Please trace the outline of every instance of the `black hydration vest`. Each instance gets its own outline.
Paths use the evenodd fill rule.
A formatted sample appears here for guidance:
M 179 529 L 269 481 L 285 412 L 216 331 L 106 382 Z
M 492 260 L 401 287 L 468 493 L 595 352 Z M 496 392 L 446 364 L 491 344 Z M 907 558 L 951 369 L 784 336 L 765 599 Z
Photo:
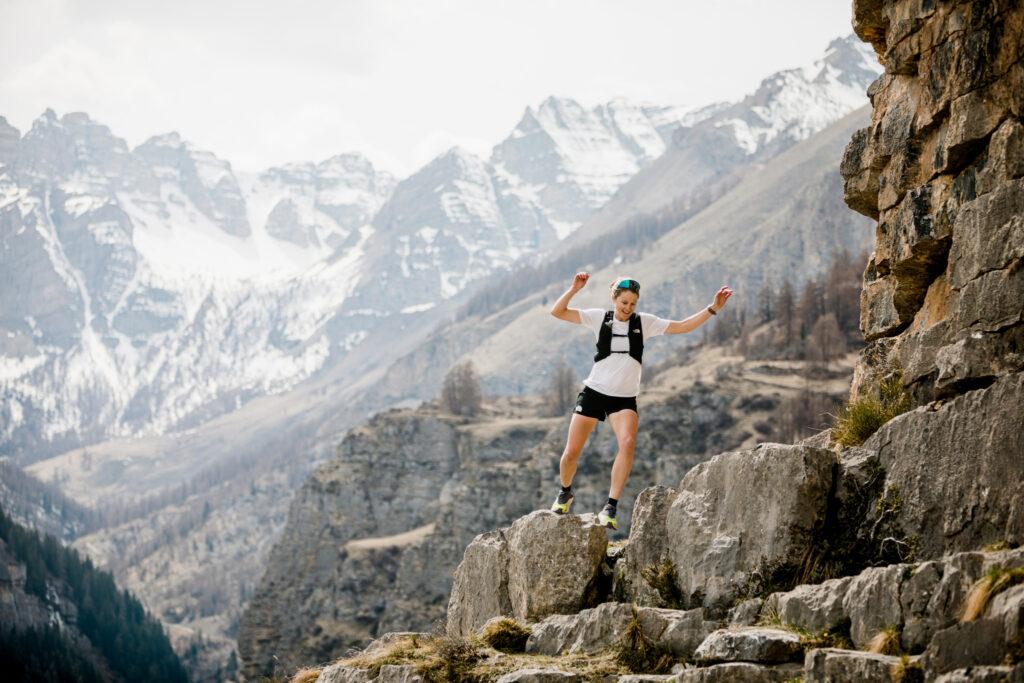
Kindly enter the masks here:
M 615 310 L 610 310 L 605 313 L 604 321 L 600 329 L 597 345 L 597 352 L 594 358 L 595 363 L 611 355 L 611 341 L 613 336 L 628 336 L 629 342 L 629 355 L 634 358 L 637 362 L 642 363 L 643 345 L 643 338 L 641 320 L 637 313 L 632 314 L 628 322 L 628 335 L 614 335 L 612 331 L 612 322 Z

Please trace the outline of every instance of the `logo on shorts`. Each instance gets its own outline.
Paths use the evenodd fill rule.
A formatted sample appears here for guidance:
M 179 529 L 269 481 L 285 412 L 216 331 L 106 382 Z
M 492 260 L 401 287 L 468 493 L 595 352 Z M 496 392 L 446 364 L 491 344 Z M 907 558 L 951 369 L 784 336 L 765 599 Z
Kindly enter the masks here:
M 576 406 L 575 408 L 575 412 L 582 412 L 582 406 Z

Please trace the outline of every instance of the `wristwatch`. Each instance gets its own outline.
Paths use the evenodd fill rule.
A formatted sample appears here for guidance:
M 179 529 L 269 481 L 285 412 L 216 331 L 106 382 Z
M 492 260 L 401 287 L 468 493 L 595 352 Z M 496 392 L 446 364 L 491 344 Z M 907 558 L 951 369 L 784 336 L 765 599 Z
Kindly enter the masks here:
M 712 306 L 708 305 L 707 310 L 711 315 L 715 315 L 717 314 L 715 310 Z

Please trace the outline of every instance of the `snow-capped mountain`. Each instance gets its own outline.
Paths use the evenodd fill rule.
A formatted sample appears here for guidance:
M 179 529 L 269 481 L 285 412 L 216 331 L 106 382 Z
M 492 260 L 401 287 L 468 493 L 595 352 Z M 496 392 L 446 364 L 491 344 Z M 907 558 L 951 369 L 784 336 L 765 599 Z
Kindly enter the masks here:
M 0 372 L 3 394 L 0 451 L 18 454 L 32 448 L 57 449 L 113 435 L 156 433 L 193 424 L 257 395 L 285 390 L 322 367 L 332 349 L 343 351 L 350 339 L 328 339 L 319 329 L 354 287 L 368 221 L 395 185 L 392 177 L 353 154 L 314 164 L 295 165 L 238 180 L 229 164 L 171 134 L 153 137 L 134 150 L 83 114 L 56 115 L 48 110 L 22 139 L 6 123 L 0 181 L 0 234 L 4 275 Z
M 537 239 L 541 242 L 564 238 L 605 202 L 626 182 L 642 168 L 663 154 L 675 130 L 692 125 L 712 115 L 725 105 L 712 105 L 695 109 L 676 107 L 635 106 L 621 99 L 588 110 L 573 100 L 550 97 L 534 109 L 529 107 L 512 133 L 493 150 L 491 161 L 499 194 L 505 199 L 506 211 L 528 225 L 535 220 Z
M 193 427 L 261 395 L 284 392 L 331 369 L 361 345 L 371 344 L 375 365 L 388 362 L 388 335 L 401 328 L 381 322 L 411 316 L 423 326 L 489 274 L 547 250 L 572 234 L 640 171 L 654 167 L 672 151 L 695 141 L 690 153 L 707 160 L 721 156 L 723 135 L 738 158 L 761 158 L 825 126 L 864 102 L 864 90 L 878 69 L 868 51 L 853 38 L 836 40 L 815 67 L 778 73 L 742 102 L 691 109 L 614 101 L 588 109 L 569 99 L 552 97 L 525 111 L 517 126 L 484 160 L 454 148 L 400 182 L 358 154 L 342 154 L 317 163 L 297 163 L 248 175 L 172 133 L 151 138 L 134 149 L 87 115 L 44 113 L 24 136 L 0 118 L 0 453 L 28 460 L 109 437 L 157 434 Z M 702 131 L 714 131 L 716 143 L 709 146 Z
M 881 74 L 881 68 L 872 48 L 852 35 L 831 41 L 824 56 L 810 65 L 776 73 L 763 80 L 756 91 L 739 102 L 716 112 L 707 118 L 701 127 L 711 127 L 728 132 L 734 143 L 747 155 L 754 155 L 766 149 L 776 149 L 807 138 L 865 103 L 865 87 Z M 685 144 L 686 131 L 680 131 L 681 143 Z

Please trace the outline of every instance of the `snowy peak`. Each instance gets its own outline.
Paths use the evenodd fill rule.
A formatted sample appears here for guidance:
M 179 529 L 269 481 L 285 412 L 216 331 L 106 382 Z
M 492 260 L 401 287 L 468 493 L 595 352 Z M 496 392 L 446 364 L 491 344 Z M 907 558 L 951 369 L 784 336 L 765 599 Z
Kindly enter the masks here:
M 455 147 L 440 155 L 411 176 L 401 181 L 375 218 L 370 257 L 363 271 L 366 275 L 354 300 L 362 307 L 371 307 L 381 312 L 397 313 L 422 311 L 458 294 L 467 284 L 511 263 L 527 250 L 507 228 L 507 222 L 494 186 L 492 169 L 485 161 L 463 149 Z M 386 292 L 381 284 L 388 284 Z
M 819 68 L 814 80 L 821 81 L 827 78 L 829 68 L 835 71 L 838 82 L 853 86 L 857 86 L 866 81 L 869 83 L 879 76 L 882 71 L 872 46 L 851 35 L 834 39 L 829 45 L 823 58 L 817 61 L 814 66 Z
M 544 241 L 564 238 L 594 211 L 605 203 L 630 178 L 664 152 L 674 130 L 683 125 L 689 125 L 713 113 L 714 108 L 701 110 L 679 107 L 639 106 L 621 98 L 589 109 L 569 98 L 549 97 L 535 108 L 528 107 L 513 132 L 493 150 L 491 162 L 495 169 L 499 191 L 507 200 L 514 212 Z
M 360 229 L 368 225 L 383 202 L 392 192 L 395 182 L 390 174 L 376 169 L 366 157 L 357 153 L 346 153 L 331 157 L 318 163 L 308 162 L 293 163 L 268 169 L 255 177 L 243 176 L 242 181 L 250 222 L 258 232 L 260 226 L 264 226 L 265 233 L 272 238 L 301 247 L 326 248 L 331 251 L 351 247 L 358 238 Z
M 807 138 L 865 103 L 867 87 L 882 71 L 870 48 L 852 36 L 833 40 L 824 56 L 808 66 L 778 72 L 763 80 L 757 90 L 742 101 L 710 117 L 704 124 L 730 131 L 736 145 L 748 156 L 765 151 L 772 154 L 793 143 Z
M 152 137 L 134 150 L 134 154 L 140 158 L 152 169 L 161 183 L 169 183 L 181 188 L 195 207 L 227 234 L 240 237 L 248 236 L 251 232 L 240 188 L 229 163 L 216 157 L 212 152 L 201 150 L 182 140 L 179 134 L 174 132 Z
M 14 144 L 18 146 L 19 168 L 24 172 L 53 179 L 64 179 L 83 174 L 111 179 L 132 173 L 133 161 L 124 140 L 113 135 L 108 127 L 94 121 L 83 113 L 69 113 L 59 119 L 53 109 L 48 109 L 34 121 L 30 130 L 19 140 L 12 140 L 8 131 L 8 144 Z
M 14 160 L 21 135 L 19 130 L 9 124 L 5 117 L 0 116 L 0 165 L 8 164 Z

